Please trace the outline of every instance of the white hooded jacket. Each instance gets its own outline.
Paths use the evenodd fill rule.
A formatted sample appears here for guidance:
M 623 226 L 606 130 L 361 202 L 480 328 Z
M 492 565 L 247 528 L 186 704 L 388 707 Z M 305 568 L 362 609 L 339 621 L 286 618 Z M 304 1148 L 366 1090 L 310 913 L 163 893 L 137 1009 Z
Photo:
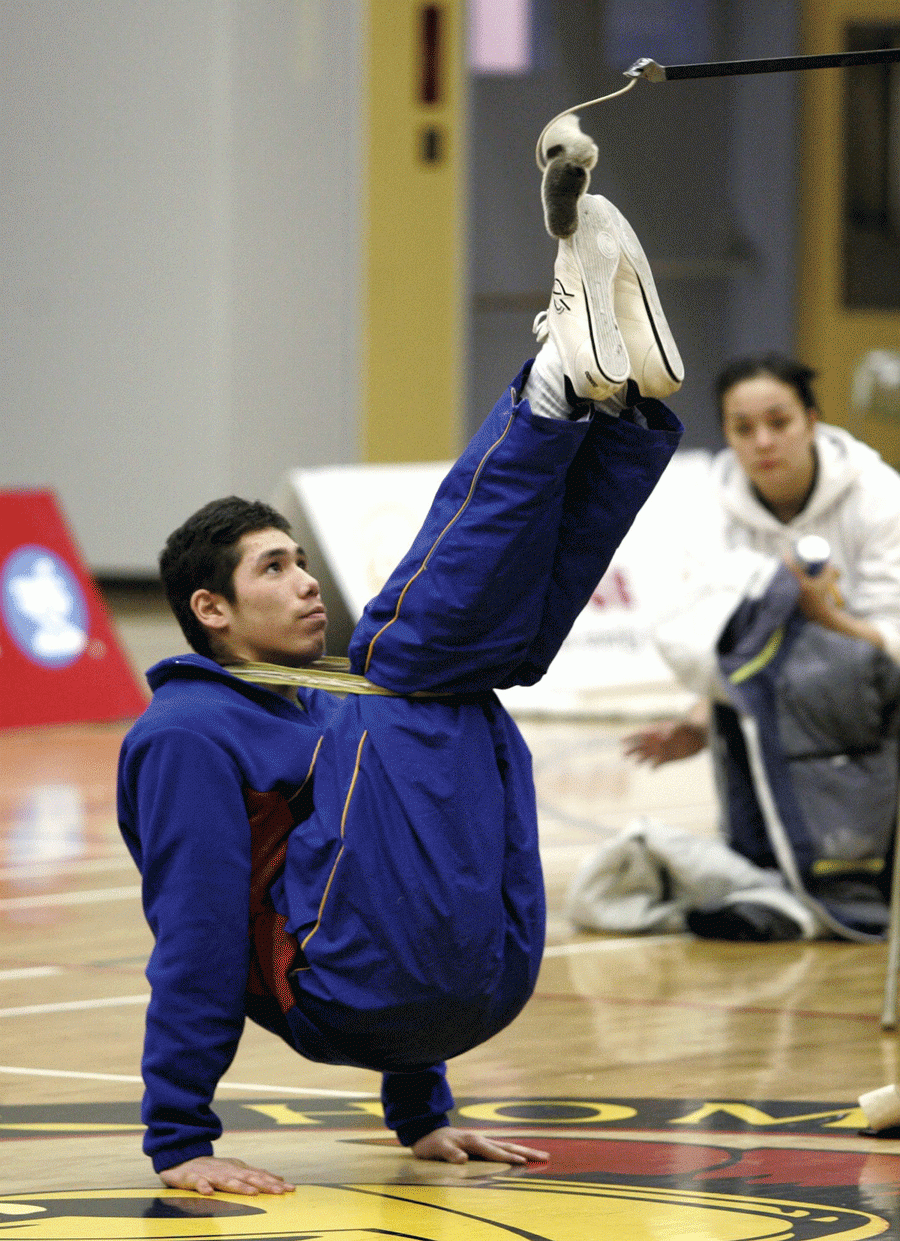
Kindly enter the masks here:
M 840 571 L 839 586 L 847 611 L 875 626 L 883 636 L 887 653 L 900 664 L 900 475 L 873 450 L 839 427 L 818 423 L 814 436 L 818 467 L 813 493 L 803 511 L 787 523 L 782 523 L 760 502 L 733 451 L 727 448 L 713 460 L 708 504 L 699 510 L 697 525 L 686 537 L 682 590 L 659 619 L 655 635 L 662 655 L 687 687 L 705 696 L 716 696 L 715 644 L 728 617 L 741 598 L 762 593 L 779 564 L 804 534 L 822 535 L 831 546 L 831 563 Z

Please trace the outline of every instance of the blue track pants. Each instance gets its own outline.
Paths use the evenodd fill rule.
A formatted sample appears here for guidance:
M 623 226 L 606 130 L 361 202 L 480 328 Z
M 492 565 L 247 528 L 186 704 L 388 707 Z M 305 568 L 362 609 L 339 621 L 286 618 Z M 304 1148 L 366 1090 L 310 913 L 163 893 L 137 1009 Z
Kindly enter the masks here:
M 401 1071 L 441 1062 L 490 1038 L 517 1015 L 534 989 L 544 944 L 544 902 L 530 756 L 518 730 L 493 693 L 494 688 L 535 682 L 543 675 L 679 443 L 681 424 L 655 400 L 637 404 L 647 426 L 596 412 L 590 421 L 567 422 L 534 416 L 520 396 L 521 375 L 496 407 L 442 483 L 418 537 L 356 628 L 349 651 L 353 670 L 401 697 L 349 696 L 322 741 L 314 776 L 314 813 L 291 833 L 282 890 L 275 896 L 302 948 L 303 960 L 296 978 L 298 1047 L 313 1058 Z

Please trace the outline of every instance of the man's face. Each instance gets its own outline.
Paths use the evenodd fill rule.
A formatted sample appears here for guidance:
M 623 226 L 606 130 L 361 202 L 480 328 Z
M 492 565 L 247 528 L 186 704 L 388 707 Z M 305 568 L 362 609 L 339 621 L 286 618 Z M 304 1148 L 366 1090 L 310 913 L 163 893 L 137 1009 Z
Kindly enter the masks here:
M 321 599 L 318 582 L 308 573 L 305 555 L 289 535 L 273 528 L 245 534 L 238 543 L 239 561 L 233 573 L 233 604 L 219 595 L 214 596 L 221 618 L 212 626 L 218 658 L 223 662 L 267 662 L 296 667 L 303 666 L 319 658 L 325 650 L 326 611 Z

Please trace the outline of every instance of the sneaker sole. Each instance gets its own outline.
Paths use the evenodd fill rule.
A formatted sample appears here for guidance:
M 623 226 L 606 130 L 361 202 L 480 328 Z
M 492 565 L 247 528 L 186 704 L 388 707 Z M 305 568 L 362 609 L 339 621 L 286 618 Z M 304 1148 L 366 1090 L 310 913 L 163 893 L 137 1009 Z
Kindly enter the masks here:
M 623 385 L 629 377 L 630 363 L 616 320 L 613 298 L 614 279 L 619 263 L 620 249 L 615 234 L 615 223 L 606 200 L 598 196 L 584 195 L 578 203 L 578 228 L 571 240 L 572 251 L 581 275 L 592 347 L 598 370 L 607 382 L 617 386 Z
M 607 200 L 603 200 L 609 208 L 621 246 L 637 277 L 649 323 L 653 331 L 660 357 L 671 379 L 680 386 L 684 378 L 684 366 L 662 308 L 649 263 L 639 240 L 632 227 L 618 209 Z

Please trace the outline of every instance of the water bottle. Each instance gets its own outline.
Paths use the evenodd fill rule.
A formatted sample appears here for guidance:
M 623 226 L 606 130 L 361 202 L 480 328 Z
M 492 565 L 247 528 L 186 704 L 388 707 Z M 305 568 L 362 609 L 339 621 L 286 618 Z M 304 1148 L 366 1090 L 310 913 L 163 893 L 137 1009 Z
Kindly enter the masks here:
M 814 576 L 821 572 L 830 559 L 831 551 L 829 543 L 824 537 L 816 535 L 806 535 L 797 540 L 794 549 L 795 556 L 800 565 L 808 575 Z

